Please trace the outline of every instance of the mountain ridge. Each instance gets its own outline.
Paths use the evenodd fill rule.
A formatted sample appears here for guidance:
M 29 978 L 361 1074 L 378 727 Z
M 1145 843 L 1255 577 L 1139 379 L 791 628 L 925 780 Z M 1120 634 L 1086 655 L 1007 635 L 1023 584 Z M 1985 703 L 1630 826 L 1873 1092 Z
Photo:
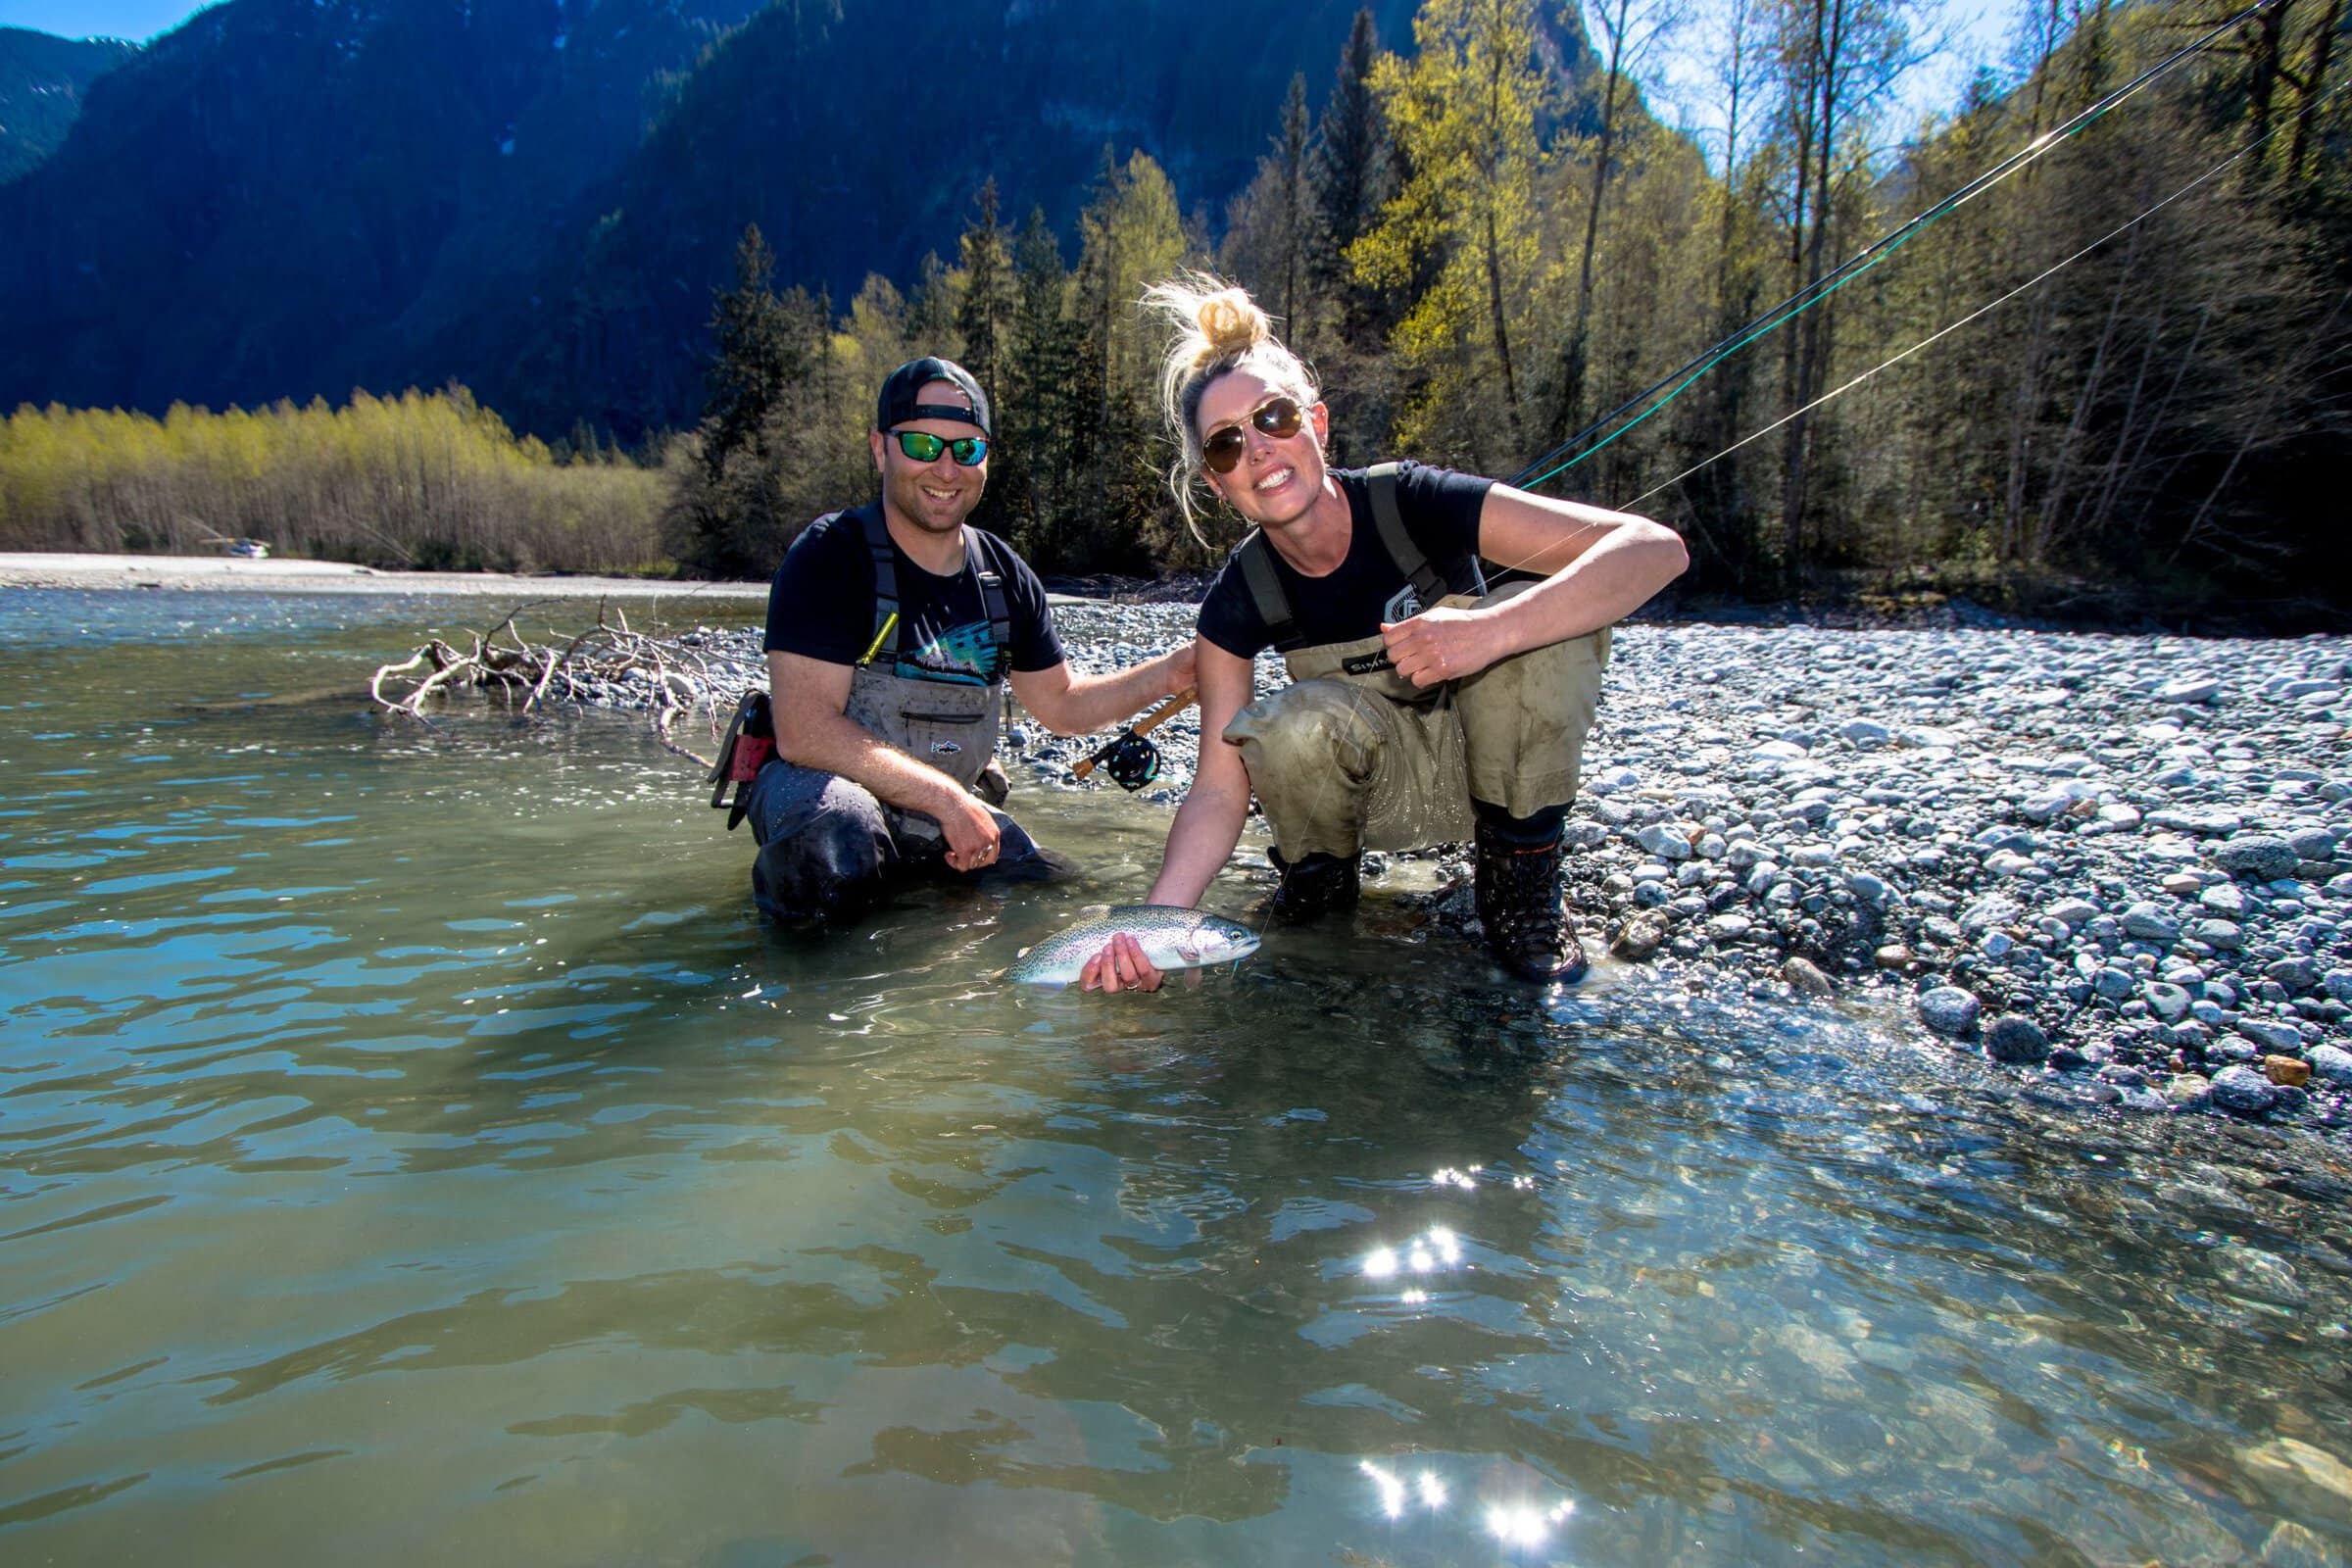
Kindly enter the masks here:
M 849 296 L 869 270 L 907 284 L 925 251 L 951 256 L 980 183 L 996 177 L 1010 222 L 1037 205 L 1067 237 L 1108 147 L 1119 160 L 1140 147 L 1167 169 L 1187 206 L 1212 213 L 1250 178 L 1294 70 L 1322 98 L 1357 4 L 1319 0 L 1272 12 L 1233 0 L 1137 0 L 1110 13 L 1089 0 L 1011 0 L 996 5 L 804 0 L 418 0 L 391 9 L 357 0 L 225 0 L 95 82 L 74 134 L 25 178 L 0 190 L 0 293 L 29 302 L 24 328 L 0 341 L 0 408 L 25 401 L 162 409 L 176 400 L 220 406 L 463 381 L 526 427 L 557 435 L 580 419 L 628 439 L 695 416 L 710 298 L 745 223 L 760 222 L 779 257 L 779 280 Z M 1409 41 L 1410 3 L 1379 0 L 1371 7 L 1392 48 Z
M 65 140 L 79 112 L 89 84 L 139 53 L 136 44 L 110 38 L 69 39 L 27 28 L 0 25 L 0 186 L 36 169 Z

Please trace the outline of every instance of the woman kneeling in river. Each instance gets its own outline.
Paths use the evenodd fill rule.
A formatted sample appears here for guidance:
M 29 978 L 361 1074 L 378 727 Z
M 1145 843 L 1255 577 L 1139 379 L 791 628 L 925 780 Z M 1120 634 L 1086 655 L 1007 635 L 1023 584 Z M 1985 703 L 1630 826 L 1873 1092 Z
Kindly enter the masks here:
M 1254 791 L 1276 838 L 1271 857 L 1281 875 L 1270 915 L 1293 922 L 1354 905 L 1363 849 L 1405 849 L 1474 837 L 1476 906 L 1494 956 L 1510 973 L 1533 980 L 1576 979 L 1586 963 L 1564 898 L 1561 834 L 1600 689 L 1611 626 L 1682 572 L 1689 559 L 1678 535 L 1648 518 L 1525 493 L 1486 478 L 1403 462 L 1357 471 L 1327 466 L 1328 413 L 1306 368 L 1270 331 L 1268 318 L 1245 291 L 1197 276 L 1156 286 L 1146 298 L 1178 328 L 1162 368 L 1163 416 L 1182 454 L 1169 482 L 1198 535 L 1197 483 L 1253 527 L 1211 584 L 1199 614 L 1198 673 L 1203 743 L 1196 776 L 1175 819 L 1149 903 L 1193 906 L 1236 846 Z M 1155 989 L 1162 978 L 1131 937 L 1120 933 L 1085 965 L 1087 989 Z M 1293 685 L 1252 704 L 1253 658 L 1269 646 L 1283 654 Z M 1479 561 L 1537 577 L 1488 590 Z

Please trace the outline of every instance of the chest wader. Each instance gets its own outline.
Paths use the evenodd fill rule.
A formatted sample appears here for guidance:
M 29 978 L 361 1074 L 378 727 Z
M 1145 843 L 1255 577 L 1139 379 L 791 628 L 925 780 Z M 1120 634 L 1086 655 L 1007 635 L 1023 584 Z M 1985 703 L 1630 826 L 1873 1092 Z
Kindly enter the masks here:
M 1010 618 L 1004 585 L 997 573 L 980 567 L 976 544 L 967 532 L 963 543 L 978 579 L 989 627 L 993 662 L 985 685 L 898 674 L 899 603 L 893 547 L 879 506 L 859 509 L 874 569 L 874 639 L 855 669 L 845 715 L 889 745 L 943 773 L 993 806 L 1001 806 L 1007 795 L 1007 780 L 995 760 L 1000 732 L 1004 681 L 1010 665 Z M 941 830 L 931 817 L 884 805 L 893 835 L 915 841 L 940 840 Z
M 1473 838 L 1473 798 L 1524 816 L 1572 801 L 1609 646 L 1607 630 L 1518 654 L 1464 679 L 1419 688 L 1393 668 L 1381 636 L 1319 646 L 1297 645 L 1289 604 L 1269 562 L 1252 557 L 1270 548 L 1255 534 L 1243 545 L 1240 564 L 1261 619 L 1273 630 L 1293 685 L 1244 709 L 1223 734 L 1242 748 L 1251 783 L 1287 864 L 1316 854 L 1351 861 L 1361 849 L 1404 850 Z M 1455 593 L 1406 534 L 1396 509 L 1395 465 L 1370 469 L 1372 510 L 1385 549 L 1414 587 L 1422 607 L 1466 608 L 1523 593 L 1532 583 L 1512 583 L 1488 596 L 1481 576 L 1468 592 Z

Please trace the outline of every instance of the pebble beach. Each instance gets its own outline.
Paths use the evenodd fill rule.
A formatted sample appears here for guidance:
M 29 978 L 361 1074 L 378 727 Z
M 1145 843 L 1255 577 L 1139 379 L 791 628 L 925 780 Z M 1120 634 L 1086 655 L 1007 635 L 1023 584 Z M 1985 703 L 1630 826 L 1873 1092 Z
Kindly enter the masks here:
M 1697 989 L 1737 988 L 1800 1006 L 1863 992 L 1884 994 L 1920 1032 L 2087 1107 L 2149 1115 L 2207 1112 L 2352 1133 L 2352 639 L 2213 640 L 1962 627 L 1876 630 L 1638 621 L 1621 628 L 1569 835 L 1572 895 L 1588 944 Z M 1076 605 L 1055 612 L 1076 663 L 1102 667 L 1149 656 L 1189 632 L 1191 607 Z M 1090 745 L 1024 732 L 1014 760 L 1040 785 L 1057 785 Z M 1192 712 L 1162 728 L 1161 799 L 1178 800 L 1200 736 Z M 1442 922 L 1472 928 L 1466 854 L 1439 849 L 1447 880 L 1427 902 Z

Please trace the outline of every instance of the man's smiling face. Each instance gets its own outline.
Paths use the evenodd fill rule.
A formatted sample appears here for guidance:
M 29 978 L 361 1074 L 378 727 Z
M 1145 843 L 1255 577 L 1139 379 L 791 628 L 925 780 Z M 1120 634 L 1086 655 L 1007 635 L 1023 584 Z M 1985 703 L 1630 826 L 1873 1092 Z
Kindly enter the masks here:
M 926 534 L 949 534 L 957 531 L 982 498 L 987 478 L 987 462 L 967 466 L 956 465 L 951 451 L 944 448 L 932 463 L 919 463 L 906 456 L 893 433 L 898 430 L 924 432 L 948 442 L 984 435 L 977 423 L 932 418 L 906 420 L 889 431 L 873 431 L 870 448 L 881 476 L 885 514 Z M 950 381 L 927 382 L 917 398 L 920 404 L 970 407 L 969 398 Z

